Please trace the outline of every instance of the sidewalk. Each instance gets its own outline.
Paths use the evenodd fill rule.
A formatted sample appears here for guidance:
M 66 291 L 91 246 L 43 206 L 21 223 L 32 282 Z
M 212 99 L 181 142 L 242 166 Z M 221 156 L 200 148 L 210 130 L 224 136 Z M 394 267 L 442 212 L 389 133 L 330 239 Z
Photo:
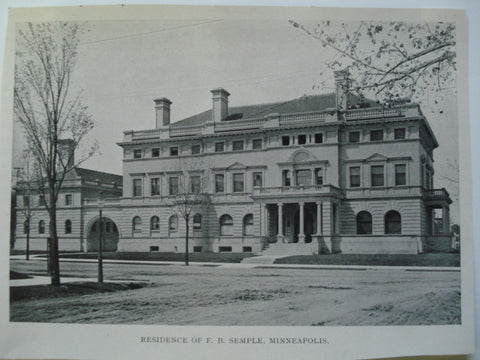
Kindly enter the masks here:
M 190 266 L 220 267 L 223 268 L 241 268 L 246 269 L 259 268 L 263 269 L 276 268 L 301 269 L 314 270 L 312 269 L 323 270 L 361 270 L 365 271 L 378 270 L 391 270 L 414 271 L 442 271 L 461 272 L 460 267 L 437 267 L 415 266 L 401 266 L 357 265 L 320 265 L 298 264 L 273 264 L 272 256 L 256 256 L 257 261 L 248 263 L 234 263 L 212 262 L 189 262 Z M 168 265 L 185 266 L 183 262 L 175 261 L 127 260 L 102 259 L 104 264 L 121 264 L 163 266 Z M 97 259 L 60 258 L 60 262 L 95 263 L 97 263 Z M 31 261 L 46 261 L 45 255 L 30 255 Z M 10 256 L 10 260 L 25 260 L 25 255 L 14 255 Z M 264 262 L 261 261 L 263 257 L 269 258 Z M 274 258 L 280 258 L 283 256 L 278 256 Z

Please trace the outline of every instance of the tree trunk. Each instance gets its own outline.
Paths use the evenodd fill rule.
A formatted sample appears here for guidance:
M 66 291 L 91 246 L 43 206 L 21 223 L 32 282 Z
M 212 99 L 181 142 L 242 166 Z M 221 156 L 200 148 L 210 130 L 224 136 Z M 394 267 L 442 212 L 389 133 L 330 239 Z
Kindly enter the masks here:
M 187 218 L 186 223 L 186 230 L 185 247 L 185 265 L 188 266 L 189 266 L 189 223 Z
M 26 260 L 29 260 L 30 238 L 30 225 L 28 225 L 26 237 Z
M 60 271 L 59 267 L 58 246 L 58 241 L 56 221 L 56 203 L 54 195 L 54 184 L 50 189 L 50 206 L 49 210 L 50 226 L 50 263 L 51 267 L 50 271 L 51 281 L 51 285 L 58 286 L 60 285 Z

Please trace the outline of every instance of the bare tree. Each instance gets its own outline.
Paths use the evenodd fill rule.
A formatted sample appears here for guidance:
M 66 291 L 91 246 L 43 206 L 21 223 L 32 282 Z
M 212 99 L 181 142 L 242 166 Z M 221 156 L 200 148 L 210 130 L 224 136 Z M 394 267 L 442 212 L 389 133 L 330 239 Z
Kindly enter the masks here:
M 80 101 L 80 94 L 71 96 L 71 80 L 77 57 L 77 49 L 81 29 L 77 23 L 54 22 L 50 23 L 28 23 L 18 31 L 15 70 L 14 113 L 23 128 L 30 153 L 34 156 L 35 165 L 38 170 L 38 190 L 44 198 L 50 221 L 49 230 L 49 258 L 52 285 L 60 285 L 60 279 L 56 214 L 56 205 L 63 181 L 67 173 L 80 163 L 92 155 L 96 150 L 96 144 L 85 149 L 78 162 L 74 164 L 74 153 L 87 133 L 92 129 L 94 123 L 86 108 Z
M 312 25 L 303 24 L 290 20 L 292 25 L 317 40 L 325 48 L 333 50 L 334 56 L 325 60 L 325 68 L 329 75 L 333 71 L 348 69 L 351 75 L 351 81 L 347 90 L 355 94 L 372 97 L 384 104 L 394 104 L 404 98 L 412 99 L 420 102 L 427 92 L 438 93 L 447 88 L 455 88 L 456 54 L 455 24 L 442 22 L 430 23 L 410 23 L 401 21 L 387 22 L 366 21 L 345 23 L 326 21 L 321 21 Z M 322 79 L 320 86 L 325 87 L 327 83 L 326 76 L 327 72 L 321 71 Z
M 175 215 L 184 220 L 185 224 L 185 265 L 189 266 L 189 248 L 190 226 L 190 221 L 194 219 L 195 214 L 200 213 L 207 208 L 210 199 L 208 195 L 208 176 L 207 172 L 209 168 L 201 161 L 195 158 L 182 158 L 177 161 L 175 173 L 163 174 L 168 179 L 169 193 L 174 196 L 171 210 Z

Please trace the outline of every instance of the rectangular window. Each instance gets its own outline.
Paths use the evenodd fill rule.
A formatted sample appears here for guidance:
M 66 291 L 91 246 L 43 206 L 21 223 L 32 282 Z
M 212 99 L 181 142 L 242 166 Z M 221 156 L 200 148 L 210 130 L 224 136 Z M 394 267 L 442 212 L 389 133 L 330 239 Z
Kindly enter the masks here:
M 290 186 L 291 186 L 291 182 L 290 171 L 288 170 L 283 170 L 282 175 L 283 179 L 282 180 L 283 186 L 287 187 Z
M 253 187 L 262 187 L 262 173 L 260 172 L 254 172 L 253 175 Z
M 252 252 L 252 247 L 250 246 L 244 246 L 242 249 L 243 252 L 246 253 Z
M 349 142 L 352 143 L 356 143 L 360 141 L 360 132 L 358 131 L 351 131 L 353 132 L 349 132 Z
M 194 246 L 193 248 L 193 252 L 202 252 L 202 246 Z
M 72 194 L 66 194 L 65 197 L 65 205 L 67 206 L 72 205 L 73 201 Z
M 282 136 L 282 144 L 283 146 L 287 146 L 290 145 L 290 136 Z
M 201 146 L 197 144 L 198 145 L 192 145 L 191 148 L 191 154 L 194 155 L 200 154 Z
M 398 164 L 396 165 L 395 166 L 395 185 L 397 186 L 406 185 L 406 165 L 404 164 Z
M 170 156 L 178 156 L 178 147 L 176 146 L 172 147 L 170 147 Z
M 230 246 L 220 246 L 219 248 L 219 252 L 232 252 L 232 247 Z
M 201 190 L 201 180 L 200 176 L 196 176 L 191 176 L 190 179 L 190 189 L 193 194 L 199 194 Z
M 234 173 L 233 176 L 233 192 L 244 192 L 244 174 L 242 173 Z
M 25 207 L 29 207 L 30 205 L 30 200 L 29 196 L 23 196 L 23 206 Z
M 38 202 L 38 206 L 44 206 L 45 204 L 45 198 L 43 194 L 40 194 L 39 197 Z
M 178 191 L 178 177 L 176 176 L 170 176 L 169 179 L 169 194 L 172 195 L 177 195 Z
M 350 167 L 350 187 L 360 187 L 360 167 Z
M 405 139 L 406 137 L 406 132 L 405 128 L 396 128 L 398 129 L 394 129 L 394 139 L 397 140 Z
M 323 135 L 322 133 L 318 133 L 314 135 L 314 139 L 315 143 L 323 143 Z
M 159 251 L 159 246 L 150 246 L 149 248 L 151 252 L 158 251 Z
M 383 130 L 374 130 L 370 131 L 370 141 L 382 141 L 383 139 L 383 134 L 384 134 Z
M 253 139 L 252 142 L 252 148 L 255 149 L 262 149 L 262 139 Z
M 134 152 L 134 158 L 137 159 L 141 158 L 142 156 L 142 150 L 140 149 L 135 149 Z
M 304 169 L 300 170 L 296 170 L 295 173 L 295 177 L 296 185 L 299 186 L 307 186 L 311 185 L 311 170 L 309 169 Z
M 224 191 L 224 175 L 222 174 L 216 174 L 215 177 L 215 192 L 218 193 L 223 193 Z
M 371 166 L 371 186 L 375 187 L 380 186 L 384 186 L 384 166 Z
M 215 145 L 215 152 L 224 152 L 224 142 L 216 142 Z
M 136 197 L 142 196 L 142 179 L 134 179 L 133 182 L 133 196 Z
M 238 140 L 240 141 L 233 141 L 233 150 L 235 151 L 239 151 L 244 150 L 244 141 L 242 140 Z
M 159 157 L 160 155 L 160 149 L 158 148 L 152 148 L 151 153 L 153 158 L 154 157 Z
M 152 196 L 156 196 L 160 195 L 160 179 L 158 178 L 152 178 L 151 181 L 151 194 Z
M 298 144 L 306 144 L 306 135 L 305 135 L 301 134 L 303 135 L 298 135 Z
M 323 169 L 321 168 L 316 168 L 315 171 L 315 184 L 318 185 L 322 185 L 323 183 Z

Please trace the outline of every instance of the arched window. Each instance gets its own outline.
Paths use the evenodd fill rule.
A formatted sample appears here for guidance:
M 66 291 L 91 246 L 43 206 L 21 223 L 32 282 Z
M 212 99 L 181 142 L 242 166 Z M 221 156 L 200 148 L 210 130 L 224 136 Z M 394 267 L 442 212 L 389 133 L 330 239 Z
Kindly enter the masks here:
M 394 210 L 391 210 L 386 213 L 384 218 L 385 222 L 385 234 L 401 234 L 401 217 L 400 213 Z
M 65 223 L 65 234 L 71 234 L 72 230 L 72 225 L 71 220 L 66 220 Z
M 248 214 L 244 216 L 243 221 L 243 234 L 244 236 L 248 236 L 253 235 L 253 214 Z
M 357 214 L 356 218 L 357 234 L 372 234 L 372 217 L 370 213 L 366 211 L 362 211 Z
M 38 233 L 40 234 L 44 234 L 45 232 L 45 224 L 44 220 L 40 220 L 38 226 Z
M 141 232 L 141 228 L 142 222 L 141 218 L 139 216 L 135 216 L 132 221 L 132 230 L 135 232 Z
M 160 230 L 160 224 L 159 217 L 157 216 L 152 216 L 150 220 L 150 230 L 152 231 L 156 231 Z
M 225 214 L 220 217 L 220 222 L 219 220 L 220 226 L 220 235 L 222 236 L 226 236 L 233 235 L 233 220 L 231 216 L 227 214 Z
M 27 234 L 29 231 L 29 221 L 27 220 L 25 220 L 24 225 L 24 234 Z
M 202 225 L 202 215 L 197 213 L 197 214 L 194 215 L 193 220 L 193 229 L 196 230 L 200 230 Z
M 178 223 L 178 218 L 176 215 L 172 215 L 169 220 L 169 236 L 172 236 L 176 234 L 177 233 Z

